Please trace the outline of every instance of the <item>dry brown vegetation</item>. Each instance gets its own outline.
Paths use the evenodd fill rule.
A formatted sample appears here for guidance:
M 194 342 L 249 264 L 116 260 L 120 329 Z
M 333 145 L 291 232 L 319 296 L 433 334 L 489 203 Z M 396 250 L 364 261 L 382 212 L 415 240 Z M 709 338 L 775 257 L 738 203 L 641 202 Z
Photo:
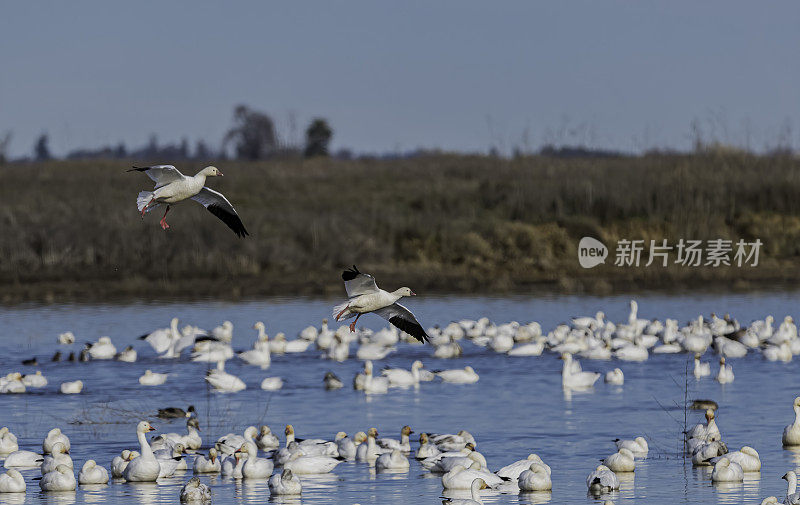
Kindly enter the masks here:
M 125 173 L 128 163 L 67 161 L 0 166 L 0 280 L 3 300 L 91 298 L 134 295 L 143 297 L 284 295 L 340 293 L 339 269 L 354 262 L 388 286 L 404 283 L 424 292 L 528 292 L 537 289 L 577 291 L 712 285 L 724 288 L 800 280 L 800 161 L 789 157 L 761 157 L 739 153 L 712 153 L 700 155 L 597 159 L 526 157 L 510 160 L 476 156 L 443 155 L 391 161 L 322 159 L 220 164 L 226 177 L 209 182 L 232 200 L 252 236 L 242 240 L 194 202 L 178 206 L 170 214 L 171 230 L 161 231 L 154 212 L 142 221 L 136 212 L 135 197 L 139 190 L 152 188 L 150 180 L 140 173 Z M 579 268 L 576 249 L 579 238 L 590 234 L 613 246 L 617 239 L 759 238 L 765 243 L 759 268 L 697 269 L 682 267 L 619 268 L 608 265 L 589 270 Z M 186 174 L 201 169 L 202 165 L 179 166 Z

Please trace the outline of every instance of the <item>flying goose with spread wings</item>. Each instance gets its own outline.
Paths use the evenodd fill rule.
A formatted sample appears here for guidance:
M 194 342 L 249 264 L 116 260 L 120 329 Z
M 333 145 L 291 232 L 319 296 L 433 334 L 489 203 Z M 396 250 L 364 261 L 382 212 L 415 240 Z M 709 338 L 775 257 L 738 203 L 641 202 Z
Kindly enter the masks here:
M 351 269 L 346 270 L 341 274 L 349 300 L 333 308 L 333 314 L 337 321 L 345 320 L 353 317 L 357 318 L 350 325 L 350 330 L 355 332 L 355 325 L 359 317 L 363 314 L 371 312 L 382 317 L 401 330 L 407 333 L 421 342 L 429 341 L 428 335 L 410 310 L 396 301 L 405 296 L 415 296 L 414 292 L 409 287 L 402 287 L 392 292 L 388 292 L 377 287 L 374 277 L 368 274 L 361 273 L 354 264 Z
M 193 176 L 185 176 L 172 165 L 156 165 L 145 167 L 134 167 L 128 171 L 138 171 L 146 173 L 155 183 L 154 192 L 144 191 L 140 192 L 137 198 L 137 206 L 143 219 L 145 214 L 162 204 L 166 204 L 166 209 L 163 217 L 160 222 L 161 228 L 165 230 L 170 227 L 166 222 L 166 217 L 171 205 L 190 199 L 197 201 L 234 231 L 237 236 L 242 237 L 249 235 L 237 213 L 229 201 L 220 193 L 205 186 L 206 177 L 224 176 L 219 169 L 213 166 L 208 166 Z

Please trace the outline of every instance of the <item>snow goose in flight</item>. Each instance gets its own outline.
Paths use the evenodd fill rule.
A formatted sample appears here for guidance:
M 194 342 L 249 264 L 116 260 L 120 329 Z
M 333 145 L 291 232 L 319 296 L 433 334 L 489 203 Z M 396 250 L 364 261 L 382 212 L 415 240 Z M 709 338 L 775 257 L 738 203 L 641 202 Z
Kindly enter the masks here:
M 333 314 L 336 320 L 345 320 L 355 316 L 355 320 L 350 326 L 350 331 L 355 331 L 355 325 L 359 317 L 363 314 L 372 312 L 386 319 L 393 325 L 412 336 L 421 342 L 429 341 L 428 335 L 412 313 L 408 309 L 396 302 L 404 296 L 415 296 L 414 292 L 409 287 L 402 287 L 390 293 L 377 287 L 374 277 L 368 274 L 361 273 L 354 264 L 352 269 L 345 270 L 342 275 L 349 300 L 335 307 Z
M 153 192 L 146 191 L 140 192 L 137 198 L 137 206 L 143 218 L 146 213 L 162 204 L 167 205 L 164 215 L 160 222 L 161 228 L 165 230 L 170 227 L 166 222 L 166 217 L 171 205 L 190 199 L 197 201 L 234 231 L 237 236 L 242 237 L 249 235 L 242 222 L 231 203 L 220 193 L 205 186 L 206 177 L 223 176 L 221 171 L 215 167 L 209 165 L 194 176 L 185 176 L 172 165 L 156 165 L 145 167 L 134 167 L 127 171 L 136 171 L 145 172 L 156 184 Z

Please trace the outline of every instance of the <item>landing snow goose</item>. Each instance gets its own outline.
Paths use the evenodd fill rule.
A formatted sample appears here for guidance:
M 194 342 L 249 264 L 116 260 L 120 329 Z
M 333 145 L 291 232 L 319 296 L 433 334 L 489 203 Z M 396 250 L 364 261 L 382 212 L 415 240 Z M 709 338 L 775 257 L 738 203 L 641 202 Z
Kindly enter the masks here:
M 796 397 L 793 403 L 793 409 L 795 413 L 795 419 L 793 423 L 785 427 L 782 437 L 782 442 L 783 446 L 796 446 L 800 445 L 800 397 Z
M 415 296 L 414 292 L 409 287 L 402 287 L 390 293 L 377 287 L 374 277 L 368 274 L 361 273 L 354 264 L 352 268 L 342 272 L 342 277 L 349 300 L 334 307 L 333 315 L 337 321 L 348 319 L 352 317 L 357 318 L 350 325 L 350 330 L 355 332 L 355 324 L 362 314 L 373 312 L 387 320 L 393 325 L 421 342 L 430 340 L 428 335 L 412 313 L 396 301 L 405 296 Z
M 223 176 L 222 172 L 214 166 L 208 166 L 193 176 L 185 176 L 172 165 L 156 165 L 147 167 L 134 167 L 127 171 L 136 171 L 145 172 L 155 183 L 155 188 L 153 192 L 145 191 L 140 192 L 137 198 L 137 207 L 143 217 L 148 212 L 163 204 L 166 204 L 165 212 L 160 222 L 162 229 L 167 230 L 169 226 L 166 222 L 166 217 L 171 205 L 190 199 L 202 204 L 205 208 L 222 221 L 240 238 L 249 235 L 242 222 L 231 203 L 220 193 L 205 187 L 206 177 Z

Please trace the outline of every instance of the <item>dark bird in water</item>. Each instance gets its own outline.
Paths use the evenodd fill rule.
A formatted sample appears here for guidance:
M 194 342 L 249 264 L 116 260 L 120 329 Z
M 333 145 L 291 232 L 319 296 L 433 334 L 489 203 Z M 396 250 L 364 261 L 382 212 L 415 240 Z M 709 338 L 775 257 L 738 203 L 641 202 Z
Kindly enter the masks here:
M 331 390 L 338 389 L 343 387 L 343 383 L 341 379 L 332 372 L 328 371 L 325 375 L 324 382 L 326 390 Z
M 355 332 L 355 325 L 362 314 L 369 313 L 374 313 L 386 319 L 393 325 L 421 342 L 429 341 L 428 335 L 412 313 L 405 307 L 397 302 L 400 298 L 416 295 L 409 287 L 402 287 L 392 292 L 388 292 L 378 287 L 373 276 L 360 272 L 355 265 L 350 269 L 346 270 L 341 274 L 349 300 L 333 308 L 333 314 L 337 322 L 355 317 L 354 321 L 350 325 L 350 330 Z
M 38 362 L 36 358 L 37 357 L 34 357 L 30 359 L 22 360 L 22 365 L 31 366 L 38 366 Z
M 75 361 L 75 353 L 71 351 L 68 357 L 68 361 L 73 362 Z
M 61 353 L 60 351 L 56 351 L 56 352 L 51 359 L 51 361 L 56 362 L 60 361 L 61 359 Z
M 196 416 L 196 411 L 194 406 L 190 405 L 185 412 L 182 408 L 173 407 L 169 407 L 158 410 L 157 417 L 164 419 L 169 419 L 189 417 Z
M 90 357 L 89 350 L 88 348 L 84 348 L 80 353 L 80 358 L 79 358 L 81 362 L 86 362 L 90 361 Z
M 718 409 L 718 405 L 715 401 L 711 400 L 703 399 L 699 399 L 693 401 L 690 406 L 690 409 L 699 410 L 708 410 L 706 409 L 716 410 Z

